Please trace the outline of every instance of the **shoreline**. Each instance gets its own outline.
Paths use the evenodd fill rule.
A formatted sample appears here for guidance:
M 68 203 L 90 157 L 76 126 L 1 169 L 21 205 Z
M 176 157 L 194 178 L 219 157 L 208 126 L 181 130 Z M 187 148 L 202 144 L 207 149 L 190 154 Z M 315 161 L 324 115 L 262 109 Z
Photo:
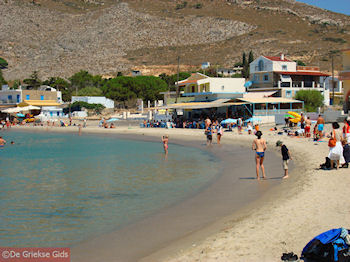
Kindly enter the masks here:
M 140 261 L 167 261 L 171 262 L 196 261 L 264 261 L 268 262 L 279 261 L 283 252 L 293 252 L 300 255 L 302 249 L 308 241 L 318 234 L 332 228 L 349 227 L 350 211 L 350 205 L 341 200 L 348 189 L 347 185 L 350 181 L 350 169 L 345 169 L 326 171 L 316 169 L 324 160 L 328 153 L 327 143 L 316 143 L 308 139 L 280 136 L 268 131 L 268 127 L 263 127 L 264 138 L 268 141 L 268 150 L 277 151 L 274 144 L 278 140 L 283 140 L 292 153 L 296 168 L 290 173 L 290 178 L 282 181 L 279 185 L 274 187 L 255 202 L 240 210 L 239 214 L 231 214 L 223 218 L 219 218 L 211 224 L 166 245 L 144 256 Z M 190 140 L 196 139 L 204 141 L 204 133 L 193 130 L 167 130 L 162 129 L 161 134 L 168 133 L 171 139 L 176 134 Z M 253 136 L 244 135 L 240 136 L 234 132 L 223 136 L 223 143 L 241 145 L 251 143 Z M 121 129 L 117 132 L 123 134 L 132 133 L 136 135 L 149 135 L 158 136 L 160 130 L 154 129 Z M 277 159 L 282 175 L 281 159 Z M 115 133 L 108 130 L 107 133 Z
M 151 247 L 143 248 L 145 250 L 134 250 L 135 254 L 126 254 L 136 259 L 125 260 L 125 257 L 115 261 L 142 261 L 151 255 L 154 262 L 154 257 L 153 253 L 157 253 L 165 248 L 166 250 L 175 243 L 175 246 L 178 247 L 177 241 L 183 242 L 191 234 L 190 240 L 193 241 L 194 233 L 199 234 L 202 238 L 218 231 L 222 227 L 210 229 L 210 225 L 223 218 L 238 211 L 255 201 L 281 182 L 279 174 L 273 179 L 266 181 L 257 182 L 254 178 L 255 174 L 254 165 L 251 164 L 250 177 L 240 179 L 241 181 L 234 181 L 230 172 L 234 166 L 225 164 L 221 173 L 216 176 L 212 181 L 200 191 L 187 196 L 182 200 L 162 209 L 147 217 L 111 234 L 101 236 L 91 240 L 83 241 L 83 243 L 72 248 L 72 261 L 98 261 L 101 257 L 93 259 L 91 254 L 86 256 L 74 255 L 78 253 L 82 254 L 85 250 L 95 249 L 99 242 L 119 242 L 117 249 L 124 245 L 126 249 L 128 245 L 117 239 L 116 233 L 125 232 L 125 234 L 134 234 L 132 227 L 137 226 L 142 232 L 142 226 L 152 226 L 158 231 L 159 225 L 163 224 L 162 232 L 166 232 L 168 227 L 174 228 L 168 231 L 167 236 L 163 236 L 159 238 L 158 242 Z M 253 155 L 247 145 L 234 144 L 229 142 L 219 147 L 216 145 L 209 149 L 205 145 L 205 137 L 200 130 L 195 130 L 191 136 L 181 137 L 189 130 L 173 130 L 170 138 L 172 143 L 184 146 L 194 147 L 212 154 L 221 161 L 229 163 L 233 151 L 243 151 L 243 157 L 240 162 L 245 161 L 245 156 L 249 154 Z M 156 142 L 160 140 L 159 131 L 163 133 L 169 130 L 159 129 L 150 129 L 146 130 L 137 128 L 133 130 L 116 129 L 110 130 L 92 128 L 90 129 L 86 128 L 82 133 L 91 134 L 101 134 L 115 136 L 127 139 L 133 139 Z M 276 166 L 277 155 L 269 153 L 270 155 L 267 165 L 274 169 L 273 174 L 279 169 L 279 161 Z M 56 128 L 49 128 L 49 132 L 68 133 L 75 133 L 73 128 L 54 127 Z M 38 127 L 26 127 L 16 129 L 22 131 L 46 132 L 46 128 Z M 152 235 L 158 235 L 154 232 L 148 232 L 142 236 L 143 240 Z M 103 258 L 106 261 L 110 261 L 113 257 Z M 251 191 L 247 197 L 243 191 Z M 254 137 L 250 136 L 249 147 Z M 176 220 L 176 214 L 182 214 Z M 141 253 L 137 257 L 133 256 L 137 253 Z M 253 158 L 248 161 L 253 164 Z M 103 240 L 113 238 L 113 241 Z M 237 192 L 230 192 L 231 189 Z M 208 205 L 211 206 L 208 212 Z M 157 260 L 161 256 L 157 255 Z M 243 169 L 237 169 L 244 172 Z M 242 190 L 238 187 L 244 187 Z M 198 235 L 195 240 L 198 241 Z M 234 185 L 238 183 L 241 185 Z

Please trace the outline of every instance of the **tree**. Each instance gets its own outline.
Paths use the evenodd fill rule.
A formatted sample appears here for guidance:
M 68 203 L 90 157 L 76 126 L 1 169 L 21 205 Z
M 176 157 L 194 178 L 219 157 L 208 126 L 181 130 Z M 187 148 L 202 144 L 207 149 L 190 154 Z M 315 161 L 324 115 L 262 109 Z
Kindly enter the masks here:
M 299 60 L 294 60 L 297 64 L 297 66 L 305 66 L 307 65 L 303 62 Z
M 242 63 L 243 67 L 242 71 L 242 75 L 244 78 L 248 78 L 249 76 L 249 65 L 246 59 L 246 55 L 245 52 L 243 52 L 242 57 Z
M 0 69 L 6 69 L 8 66 L 8 62 L 4 59 L 0 57 Z
M 106 82 L 102 88 L 103 93 L 106 97 L 114 100 L 123 103 L 124 107 L 126 106 L 127 101 L 131 99 L 136 98 L 136 94 L 130 90 L 124 81 L 124 86 L 123 83 L 124 79 L 121 78 L 127 78 L 125 77 L 118 77 L 116 78 L 110 79 L 110 80 Z
M 81 96 L 102 96 L 103 94 L 102 90 L 100 88 L 92 87 L 86 87 L 84 88 L 79 90 L 78 95 Z
M 61 91 L 62 95 L 62 100 L 66 102 L 71 101 L 72 93 L 73 91 L 69 82 L 62 78 L 58 77 L 50 77 L 49 79 L 44 81 L 43 84 L 46 85 L 50 86 L 57 89 L 59 91 Z
M 304 101 L 304 106 L 307 112 L 313 112 L 317 111 L 317 108 L 322 106 L 324 102 L 324 98 L 322 94 L 319 91 L 315 90 L 301 90 L 297 92 L 295 98 L 298 100 Z
M 253 53 L 251 50 L 249 53 L 248 64 L 249 64 L 254 61 L 254 58 Z
M 98 88 L 102 87 L 105 82 L 105 80 L 103 80 L 101 76 L 98 75 L 94 76 L 88 73 L 88 71 L 85 71 L 83 70 L 79 72 L 70 77 L 69 79 L 71 83 L 71 88 L 76 91 L 74 92 L 77 94 L 80 89 L 82 89 L 86 87 L 94 87 Z
M 15 79 L 12 85 L 11 89 L 18 89 L 21 84 L 21 81 L 17 79 L 16 81 Z
M 159 74 L 159 78 L 166 82 L 168 87 L 169 87 L 169 90 L 174 91 L 176 90 L 175 85 L 175 84 L 177 81 L 177 74 L 169 75 L 168 75 L 164 73 L 160 75 Z M 187 72 L 179 72 L 179 81 L 186 79 L 191 76 L 191 73 Z
M 40 87 L 42 83 L 38 76 L 38 71 L 34 71 L 31 75 L 30 78 L 24 79 L 23 82 L 29 86 L 30 87 L 31 87 L 36 90 L 37 89 Z
M 7 83 L 2 74 L 2 72 L 0 69 L 0 87 L 2 90 L 2 85 L 6 85 Z

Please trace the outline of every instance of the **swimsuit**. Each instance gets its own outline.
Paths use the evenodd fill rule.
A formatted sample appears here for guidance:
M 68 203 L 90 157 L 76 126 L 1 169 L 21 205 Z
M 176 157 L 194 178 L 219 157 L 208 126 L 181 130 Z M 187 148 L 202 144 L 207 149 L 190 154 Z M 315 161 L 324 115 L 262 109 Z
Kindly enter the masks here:
M 264 152 L 256 152 L 257 155 L 261 158 L 265 157 L 264 156 Z
M 324 125 L 322 124 L 318 124 L 318 131 L 323 131 L 323 129 Z

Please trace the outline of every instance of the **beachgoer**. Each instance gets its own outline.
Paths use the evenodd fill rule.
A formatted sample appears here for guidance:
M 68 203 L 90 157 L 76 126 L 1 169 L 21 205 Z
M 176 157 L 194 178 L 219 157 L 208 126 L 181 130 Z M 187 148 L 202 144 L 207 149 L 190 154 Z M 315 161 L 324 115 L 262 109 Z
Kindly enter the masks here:
M 0 137 L 0 147 L 4 147 L 5 143 L 6 145 L 6 140 L 3 139 L 1 135 Z
M 331 161 L 331 169 L 333 166 L 333 162 L 337 160 L 337 164 L 336 169 L 339 169 L 340 165 L 340 162 L 344 162 L 343 155 L 342 136 L 341 132 L 339 129 L 339 125 L 337 122 L 333 122 L 332 124 L 332 128 L 333 128 L 331 133 L 330 138 L 335 139 L 336 143 L 334 147 L 329 147 L 329 153 L 328 157 Z
M 223 129 L 221 125 L 221 124 L 218 123 L 216 126 L 217 138 L 217 144 L 220 144 L 221 138 L 223 134 Z
M 253 127 L 251 122 L 249 121 L 247 124 L 248 133 L 249 135 L 252 134 Z
M 260 168 L 261 168 L 264 180 L 266 178 L 265 173 L 264 165 L 263 164 L 264 158 L 264 154 L 267 148 L 266 142 L 262 137 L 261 139 L 262 133 L 261 131 L 257 131 L 255 135 L 257 136 L 256 140 L 255 138 L 252 145 L 252 149 L 256 151 L 255 157 L 256 163 L 256 173 L 258 181 L 259 179 L 259 172 Z
M 303 113 L 301 113 L 301 120 L 300 121 L 301 125 L 300 126 L 303 131 L 305 128 L 305 117 Z M 303 133 L 305 133 L 304 131 Z
M 88 119 L 84 118 L 83 125 L 84 128 L 86 128 L 87 124 L 87 120 Z
M 13 141 L 11 141 L 10 144 L 13 145 L 16 143 Z
M 344 140 L 342 141 L 343 149 L 343 155 L 345 163 L 341 166 L 344 168 L 348 168 L 350 160 L 350 145 L 346 142 L 348 141 Z
M 320 114 L 317 120 L 317 124 L 319 136 L 321 139 L 323 136 L 323 131 L 325 123 L 325 122 L 322 116 Z
M 210 125 L 205 129 L 205 133 L 207 137 L 207 146 L 212 144 L 212 137 L 213 129 L 212 125 Z
M 350 143 L 350 117 L 349 117 L 345 119 L 344 118 L 343 134 L 344 141 L 345 139 L 347 143 Z
M 211 125 L 211 121 L 208 115 L 207 118 L 205 120 L 205 128 L 209 127 Z
M 115 128 L 115 127 L 114 123 L 111 123 L 110 126 L 110 128 Z
M 79 136 L 80 136 L 82 132 L 82 127 L 80 123 L 78 126 L 78 130 Z
M 164 152 L 167 156 L 168 152 L 168 135 L 164 135 L 166 136 L 162 136 L 162 140 L 163 144 Z
M 291 154 L 287 147 L 283 143 L 283 142 L 279 140 L 279 141 L 276 142 L 276 146 L 280 146 L 281 147 L 282 159 L 282 165 L 284 170 L 284 174 L 283 179 L 288 178 L 288 165 L 289 159 L 292 159 Z
M 307 117 L 306 121 L 305 119 L 305 136 L 307 137 L 311 137 L 311 131 L 310 133 L 311 129 L 311 122 L 310 117 Z
M 242 134 L 242 128 L 243 122 L 241 118 L 238 118 L 237 123 L 238 134 Z

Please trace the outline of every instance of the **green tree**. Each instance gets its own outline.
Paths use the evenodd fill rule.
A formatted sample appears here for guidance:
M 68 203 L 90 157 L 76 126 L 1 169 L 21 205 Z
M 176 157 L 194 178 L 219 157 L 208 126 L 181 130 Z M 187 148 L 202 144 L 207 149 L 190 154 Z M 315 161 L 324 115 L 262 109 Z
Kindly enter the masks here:
M 38 76 L 38 71 L 34 71 L 31 75 L 30 78 L 24 79 L 23 82 L 34 89 L 38 89 L 41 85 L 42 83 Z
M 313 112 L 317 111 L 317 108 L 322 106 L 324 102 L 324 98 L 322 94 L 319 91 L 315 90 L 301 90 L 296 93 L 295 99 L 299 100 L 304 101 L 304 106 L 307 112 Z
M 166 82 L 169 89 L 169 90 L 174 91 L 176 90 L 175 85 L 175 84 L 177 81 L 177 74 L 169 75 L 168 75 L 164 73 L 160 75 L 159 74 L 159 78 Z M 179 72 L 179 81 L 186 79 L 191 76 L 191 73 L 187 72 Z
M 128 79 L 122 79 L 127 77 L 116 77 L 118 78 L 114 78 L 107 81 L 102 88 L 103 93 L 106 97 L 122 103 L 125 108 L 127 101 L 134 99 L 137 97 L 135 93 L 129 89 L 131 88 L 127 87 L 131 84 L 132 86 L 132 82 Z
M 18 89 L 21 84 L 21 81 L 17 79 L 18 80 L 14 80 L 13 85 L 12 83 L 11 89 Z
M 81 101 L 77 101 L 72 104 L 70 109 L 71 111 L 72 112 L 77 111 L 81 111 L 83 107 L 84 108 L 92 110 L 94 110 L 95 113 L 100 114 L 105 107 L 101 104 L 92 104 L 85 102 Z M 68 112 L 70 111 L 64 110 Z
M 78 95 L 81 96 L 102 96 L 103 94 L 102 90 L 100 88 L 94 87 L 90 87 L 90 86 L 79 90 Z
M 254 56 L 252 50 L 249 52 L 248 64 L 249 64 L 254 61 Z
M 0 69 L 6 69 L 8 66 L 8 62 L 4 59 L 0 57 Z
M 306 64 L 302 61 L 298 60 L 294 60 L 297 64 L 297 66 L 306 66 Z
M 58 77 L 51 77 L 43 82 L 43 85 L 47 85 L 57 89 L 59 91 L 61 91 L 62 95 L 62 100 L 66 102 L 71 101 L 72 93 L 73 91 L 69 82 L 62 78 Z
M 88 73 L 88 71 L 85 71 L 83 70 L 79 72 L 70 77 L 69 79 L 71 83 L 71 88 L 76 91 L 74 92 L 77 94 L 79 90 L 84 88 L 87 87 L 94 87 L 99 88 L 103 86 L 105 82 L 105 80 L 103 80 L 101 76 L 98 75 L 94 76 Z

